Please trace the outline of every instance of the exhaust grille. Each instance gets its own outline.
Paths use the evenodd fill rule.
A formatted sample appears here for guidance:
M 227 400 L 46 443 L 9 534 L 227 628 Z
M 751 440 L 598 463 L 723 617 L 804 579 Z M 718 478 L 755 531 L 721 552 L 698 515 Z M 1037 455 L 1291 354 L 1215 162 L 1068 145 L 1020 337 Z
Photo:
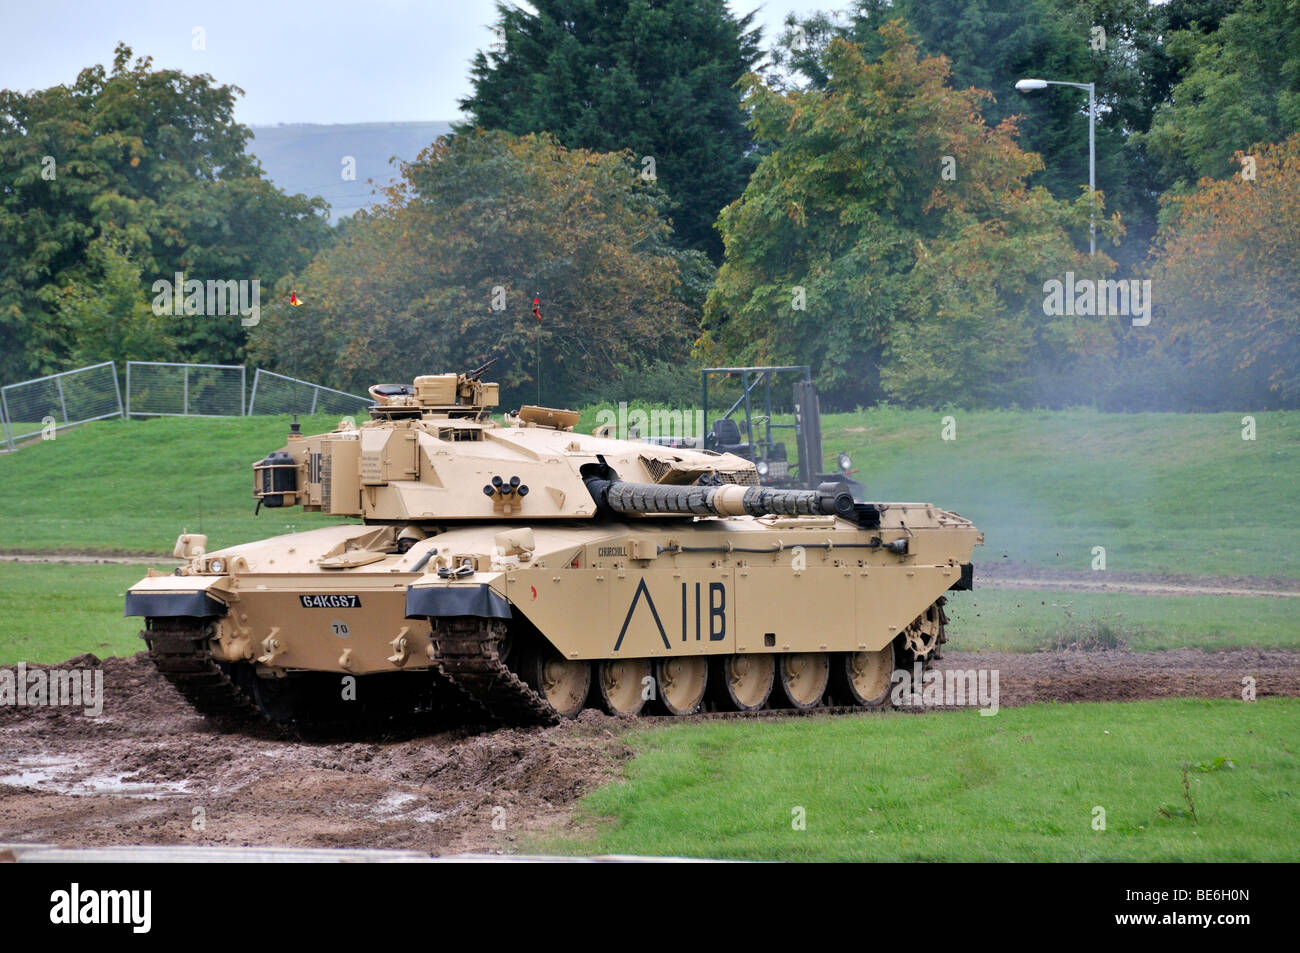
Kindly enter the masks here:
M 717 472 L 717 476 L 725 483 L 729 483 L 741 485 L 751 485 L 756 486 L 760 484 L 756 470 L 750 469 L 737 471 Z
M 664 476 L 671 468 L 670 464 L 666 461 L 653 457 L 641 455 L 639 459 L 647 470 L 653 482 L 658 483 L 662 482 Z
M 673 461 L 641 454 L 640 460 L 654 483 L 680 485 L 692 482 L 702 470 L 693 470 L 687 465 L 674 467 Z M 733 471 L 712 471 L 718 482 L 742 485 L 759 485 L 758 473 L 753 469 Z M 708 471 L 704 470 L 706 477 Z

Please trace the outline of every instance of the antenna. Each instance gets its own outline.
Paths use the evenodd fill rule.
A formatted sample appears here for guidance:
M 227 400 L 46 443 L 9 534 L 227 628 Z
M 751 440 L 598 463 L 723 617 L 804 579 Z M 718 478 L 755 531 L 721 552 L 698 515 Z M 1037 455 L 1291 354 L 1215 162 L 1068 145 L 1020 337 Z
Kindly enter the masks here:
M 535 336 L 536 356 L 536 371 L 535 375 L 536 389 L 537 394 L 536 399 L 538 405 L 541 406 L 540 395 L 540 370 L 541 366 L 540 355 L 540 337 L 542 318 L 540 311 L 540 293 L 534 296 L 533 307 L 533 313 L 536 318 Z

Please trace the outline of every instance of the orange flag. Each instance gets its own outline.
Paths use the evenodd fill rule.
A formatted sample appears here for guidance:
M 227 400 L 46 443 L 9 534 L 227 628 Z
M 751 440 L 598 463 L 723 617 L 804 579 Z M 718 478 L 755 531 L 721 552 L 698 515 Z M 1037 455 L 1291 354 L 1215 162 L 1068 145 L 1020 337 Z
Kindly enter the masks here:
M 301 306 L 304 302 L 297 297 L 296 292 L 291 292 L 289 302 L 293 306 Z
M 542 321 L 542 317 L 540 313 L 540 301 L 539 297 L 535 297 L 533 303 L 533 312 L 539 323 Z

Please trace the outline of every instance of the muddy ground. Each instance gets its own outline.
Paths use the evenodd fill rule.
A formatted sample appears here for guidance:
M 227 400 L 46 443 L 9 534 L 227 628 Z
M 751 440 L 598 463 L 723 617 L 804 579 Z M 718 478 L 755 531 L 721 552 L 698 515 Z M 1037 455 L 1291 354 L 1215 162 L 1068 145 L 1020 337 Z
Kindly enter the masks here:
M 399 848 L 436 853 L 514 851 L 526 836 L 570 828 L 574 803 L 591 789 L 616 778 L 631 752 L 625 740 L 628 723 L 590 711 L 574 722 L 550 729 L 488 731 L 472 727 L 425 734 L 309 737 L 281 728 L 223 730 L 195 715 L 142 654 L 130 659 L 73 658 L 62 667 L 101 666 L 106 704 L 101 718 L 88 718 L 77 708 L 0 707 L 0 841 L 42 842 L 74 846 L 122 844 L 192 844 Z M 1110 652 L 950 653 L 939 667 L 998 669 L 1003 708 L 1038 701 L 1128 700 L 1182 696 L 1239 698 L 1244 675 L 1256 677 L 1258 696 L 1300 696 L 1300 653 L 1273 650 Z

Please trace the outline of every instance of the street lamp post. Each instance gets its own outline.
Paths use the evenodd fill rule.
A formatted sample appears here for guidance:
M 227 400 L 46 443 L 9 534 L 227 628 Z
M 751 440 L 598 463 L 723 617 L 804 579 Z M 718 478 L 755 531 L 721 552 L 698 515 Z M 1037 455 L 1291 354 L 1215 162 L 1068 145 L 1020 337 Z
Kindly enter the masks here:
M 1087 90 L 1089 98 L 1089 168 L 1090 212 L 1090 254 L 1095 255 L 1096 240 L 1095 235 L 1095 120 L 1096 116 L 1095 93 L 1095 84 L 1089 83 L 1085 84 L 1061 81 L 1053 81 L 1038 79 L 1023 79 L 1016 82 L 1015 88 L 1022 93 L 1043 89 L 1050 85 L 1067 86 Z

